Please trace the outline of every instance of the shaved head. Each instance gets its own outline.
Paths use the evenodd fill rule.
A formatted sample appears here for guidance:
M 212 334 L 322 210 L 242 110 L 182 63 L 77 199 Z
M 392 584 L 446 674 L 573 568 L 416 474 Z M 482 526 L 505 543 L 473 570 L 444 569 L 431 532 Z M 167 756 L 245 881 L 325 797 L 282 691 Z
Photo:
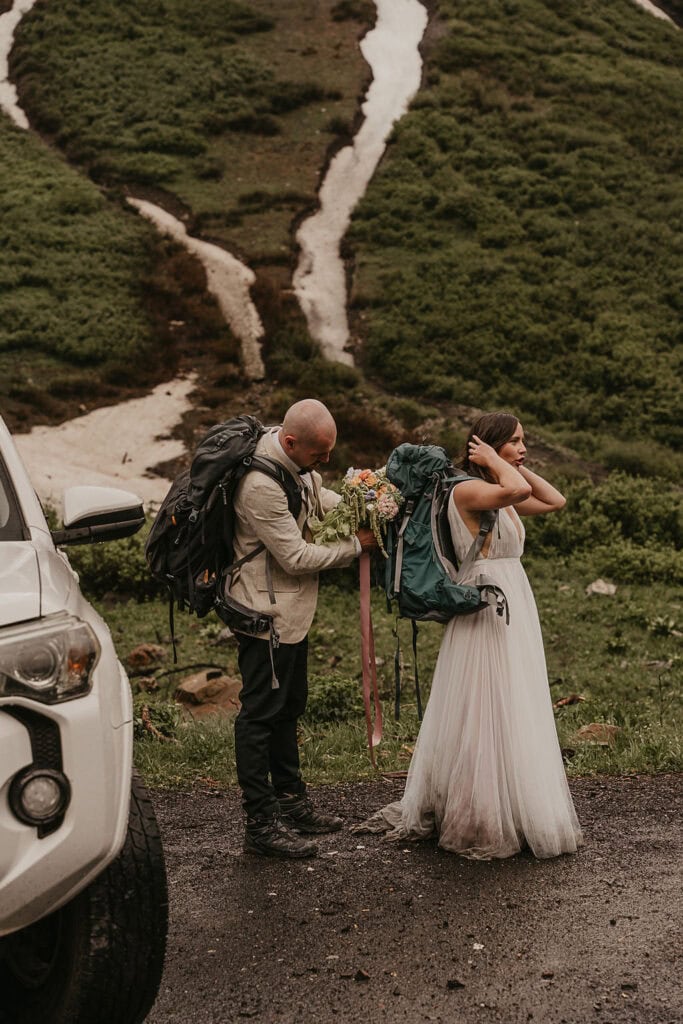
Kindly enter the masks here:
M 327 407 L 321 402 L 315 399 L 305 399 L 295 403 L 287 410 L 279 436 L 283 449 L 301 469 L 308 471 L 321 462 L 328 462 L 330 454 L 336 442 L 337 432 L 335 421 Z
M 332 436 L 336 439 L 336 424 L 330 412 L 323 403 L 315 399 L 304 399 L 292 405 L 286 412 L 283 423 L 284 434 L 291 434 L 301 441 L 312 440 L 323 435 L 327 437 Z

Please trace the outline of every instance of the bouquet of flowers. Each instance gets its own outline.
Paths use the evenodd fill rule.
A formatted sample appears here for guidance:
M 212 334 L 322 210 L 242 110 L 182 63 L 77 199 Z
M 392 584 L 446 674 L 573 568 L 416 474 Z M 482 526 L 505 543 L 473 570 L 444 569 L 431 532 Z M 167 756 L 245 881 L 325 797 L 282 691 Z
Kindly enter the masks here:
M 372 529 L 381 552 L 387 557 L 383 541 L 382 531 L 386 524 L 395 519 L 404 500 L 398 489 L 387 479 L 384 467 L 377 470 L 350 468 L 347 471 L 341 486 L 341 501 L 320 520 L 314 520 L 309 524 L 316 544 L 330 543 L 354 535 L 359 527 L 367 526 Z

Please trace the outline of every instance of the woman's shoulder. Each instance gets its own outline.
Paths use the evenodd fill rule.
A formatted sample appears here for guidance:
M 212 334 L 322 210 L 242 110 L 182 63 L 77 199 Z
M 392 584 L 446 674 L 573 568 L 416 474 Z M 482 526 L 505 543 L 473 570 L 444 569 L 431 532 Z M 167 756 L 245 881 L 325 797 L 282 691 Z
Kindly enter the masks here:
M 482 496 L 488 496 L 488 488 L 493 488 L 494 486 L 478 478 L 472 477 L 464 477 L 455 484 L 452 491 L 452 501 L 458 511 L 462 514 L 468 512 L 474 512 L 479 511 L 478 502 L 482 500 Z
M 477 524 L 479 516 L 478 511 L 471 511 L 459 502 L 457 494 L 458 490 L 463 484 L 459 483 L 452 490 L 448 511 L 450 520 L 464 526 L 469 530 L 471 523 Z

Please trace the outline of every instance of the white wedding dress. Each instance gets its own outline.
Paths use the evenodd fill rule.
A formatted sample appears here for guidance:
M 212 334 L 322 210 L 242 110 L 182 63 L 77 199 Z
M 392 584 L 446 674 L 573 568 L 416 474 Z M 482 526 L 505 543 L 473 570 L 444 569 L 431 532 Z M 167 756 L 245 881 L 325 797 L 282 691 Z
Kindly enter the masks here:
M 482 571 L 505 592 L 510 610 L 510 625 L 490 607 L 481 612 L 452 619 L 445 628 L 425 714 L 414 751 L 402 801 L 388 805 L 359 827 L 358 831 L 385 831 L 389 839 L 418 839 L 437 834 L 440 847 L 474 859 L 504 858 L 515 854 L 527 844 L 536 857 L 545 858 L 576 851 L 583 841 L 566 779 L 553 716 L 540 625 L 532 590 L 520 561 L 524 542 L 524 527 L 515 509 L 500 509 L 487 557 L 476 561 L 464 582 L 472 582 Z M 449 520 L 458 557 L 462 561 L 473 540 L 452 499 L 449 506 Z

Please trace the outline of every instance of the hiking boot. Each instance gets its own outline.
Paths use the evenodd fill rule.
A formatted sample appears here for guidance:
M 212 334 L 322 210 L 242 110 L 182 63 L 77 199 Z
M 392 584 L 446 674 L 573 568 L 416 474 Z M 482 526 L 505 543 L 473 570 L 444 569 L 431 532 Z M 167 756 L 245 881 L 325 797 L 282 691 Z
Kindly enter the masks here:
M 314 842 L 303 839 L 283 823 L 277 816 L 270 818 L 259 819 L 255 818 L 247 818 L 244 845 L 244 852 L 265 856 L 298 859 L 316 856 L 318 849 Z
M 343 819 L 337 816 L 323 813 L 316 810 L 308 796 L 304 794 L 286 794 L 278 798 L 281 820 L 288 828 L 300 833 L 309 834 L 319 834 L 339 831 L 343 825 Z

